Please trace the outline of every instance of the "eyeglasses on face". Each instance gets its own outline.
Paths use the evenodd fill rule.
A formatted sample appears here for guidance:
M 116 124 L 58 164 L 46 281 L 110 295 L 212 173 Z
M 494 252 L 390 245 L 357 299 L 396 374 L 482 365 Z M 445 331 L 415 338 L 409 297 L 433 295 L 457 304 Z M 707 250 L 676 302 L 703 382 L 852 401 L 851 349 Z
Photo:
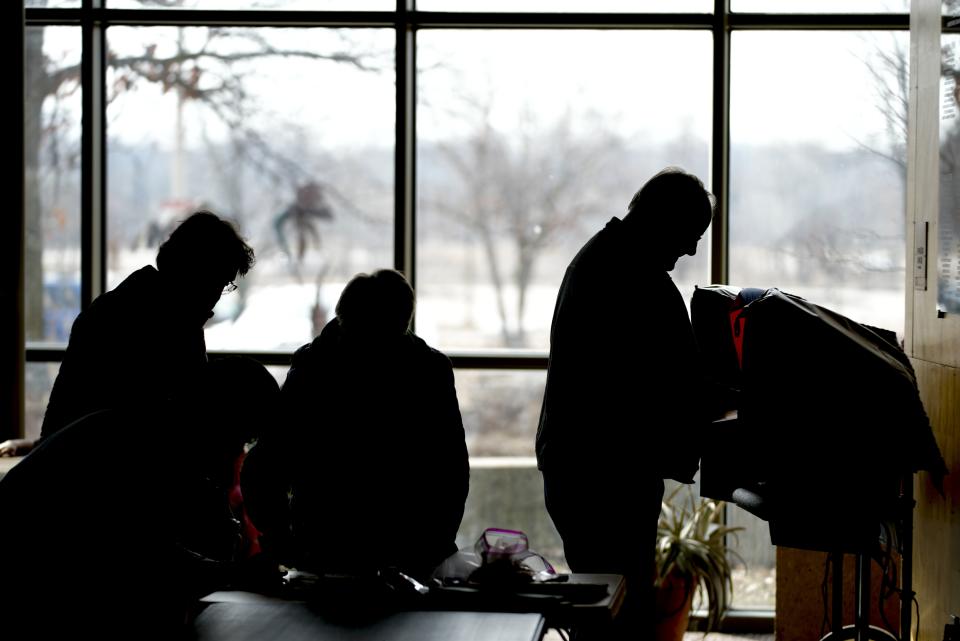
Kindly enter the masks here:
M 231 281 L 224 286 L 222 293 L 227 294 L 232 292 L 236 290 L 238 286 L 235 282 Z

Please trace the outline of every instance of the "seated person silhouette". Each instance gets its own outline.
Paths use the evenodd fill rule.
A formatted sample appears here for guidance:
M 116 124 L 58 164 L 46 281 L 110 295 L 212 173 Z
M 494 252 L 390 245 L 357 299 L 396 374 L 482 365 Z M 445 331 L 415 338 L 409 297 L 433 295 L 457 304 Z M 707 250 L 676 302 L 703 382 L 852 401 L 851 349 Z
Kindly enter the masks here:
M 254 252 L 244 241 L 231 223 L 205 210 L 193 214 L 176 228 L 158 250 L 155 267 L 148 265 L 134 272 L 114 289 L 98 297 L 74 322 L 63 362 L 53 386 L 41 429 L 41 440 L 90 412 L 109 408 L 130 407 L 142 410 L 152 407 L 189 386 L 206 359 L 203 329 L 222 293 L 235 290 L 234 280 L 248 272 L 254 261 Z M 32 444 L 19 442 L 0 444 L 0 455 L 23 454 Z
M 204 366 L 189 395 L 140 412 L 128 407 L 90 413 L 39 442 L 33 450 L 0 481 L 0 500 L 6 515 L 0 533 L 0 547 L 5 553 L 0 600 L 16 616 L 4 619 L 4 638 L 66 638 L 82 631 L 96 638 L 174 638 L 181 632 L 196 599 L 245 575 L 245 567 L 237 561 L 241 526 L 230 508 L 228 494 L 232 483 L 234 462 L 246 444 L 275 413 L 280 387 L 262 365 L 244 357 L 216 360 Z M 99 452 L 92 458 L 86 443 L 97 442 Z
M 469 468 L 465 440 L 450 360 L 409 331 L 414 305 L 414 292 L 400 272 L 384 270 L 358 275 L 347 284 L 336 307 L 336 316 L 313 341 L 297 350 L 281 393 L 283 427 L 263 437 L 247 456 L 242 479 L 243 493 L 251 518 L 261 533 L 262 548 L 287 564 L 309 572 L 363 574 L 392 566 L 415 576 L 426 574 L 456 549 L 455 538 L 462 517 L 468 488 Z

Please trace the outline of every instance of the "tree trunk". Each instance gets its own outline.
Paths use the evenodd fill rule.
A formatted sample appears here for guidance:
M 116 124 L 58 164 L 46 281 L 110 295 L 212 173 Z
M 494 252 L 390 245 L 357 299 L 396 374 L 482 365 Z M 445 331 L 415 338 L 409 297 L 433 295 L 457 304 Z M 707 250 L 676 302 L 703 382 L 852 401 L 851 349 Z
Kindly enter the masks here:
M 39 177 L 40 167 L 40 150 L 42 143 L 42 109 L 48 83 L 43 55 L 44 28 L 28 27 L 25 31 L 25 83 L 24 128 L 25 150 L 24 154 L 25 208 L 25 285 L 24 296 L 26 340 L 44 340 L 43 301 L 43 210 L 41 198 Z

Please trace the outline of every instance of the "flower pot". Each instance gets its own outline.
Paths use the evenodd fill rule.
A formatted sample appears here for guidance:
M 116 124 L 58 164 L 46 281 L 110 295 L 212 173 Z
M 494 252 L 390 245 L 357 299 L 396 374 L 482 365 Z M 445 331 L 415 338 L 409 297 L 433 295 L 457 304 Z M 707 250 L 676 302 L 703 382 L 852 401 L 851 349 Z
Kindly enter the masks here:
M 695 586 L 691 581 L 670 573 L 661 583 L 656 592 L 656 630 L 655 637 L 656 641 L 681 641 L 688 626 Z

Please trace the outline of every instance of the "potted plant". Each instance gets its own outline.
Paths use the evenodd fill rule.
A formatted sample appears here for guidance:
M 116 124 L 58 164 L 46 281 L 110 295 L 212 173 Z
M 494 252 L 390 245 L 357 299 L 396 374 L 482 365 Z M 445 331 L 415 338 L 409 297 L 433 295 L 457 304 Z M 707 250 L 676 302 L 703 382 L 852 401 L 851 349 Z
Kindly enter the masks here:
M 689 486 L 682 486 L 674 490 L 662 504 L 656 548 L 657 626 L 657 641 L 679 641 L 686 630 L 694 597 L 699 592 L 700 604 L 707 609 L 707 629 L 714 629 L 727 610 L 732 598 L 733 585 L 729 556 L 739 556 L 727 546 L 727 536 L 744 528 L 725 526 L 723 522 L 724 502 L 710 499 L 696 500 Z M 685 500 L 677 501 L 677 495 L 685 489 Z

